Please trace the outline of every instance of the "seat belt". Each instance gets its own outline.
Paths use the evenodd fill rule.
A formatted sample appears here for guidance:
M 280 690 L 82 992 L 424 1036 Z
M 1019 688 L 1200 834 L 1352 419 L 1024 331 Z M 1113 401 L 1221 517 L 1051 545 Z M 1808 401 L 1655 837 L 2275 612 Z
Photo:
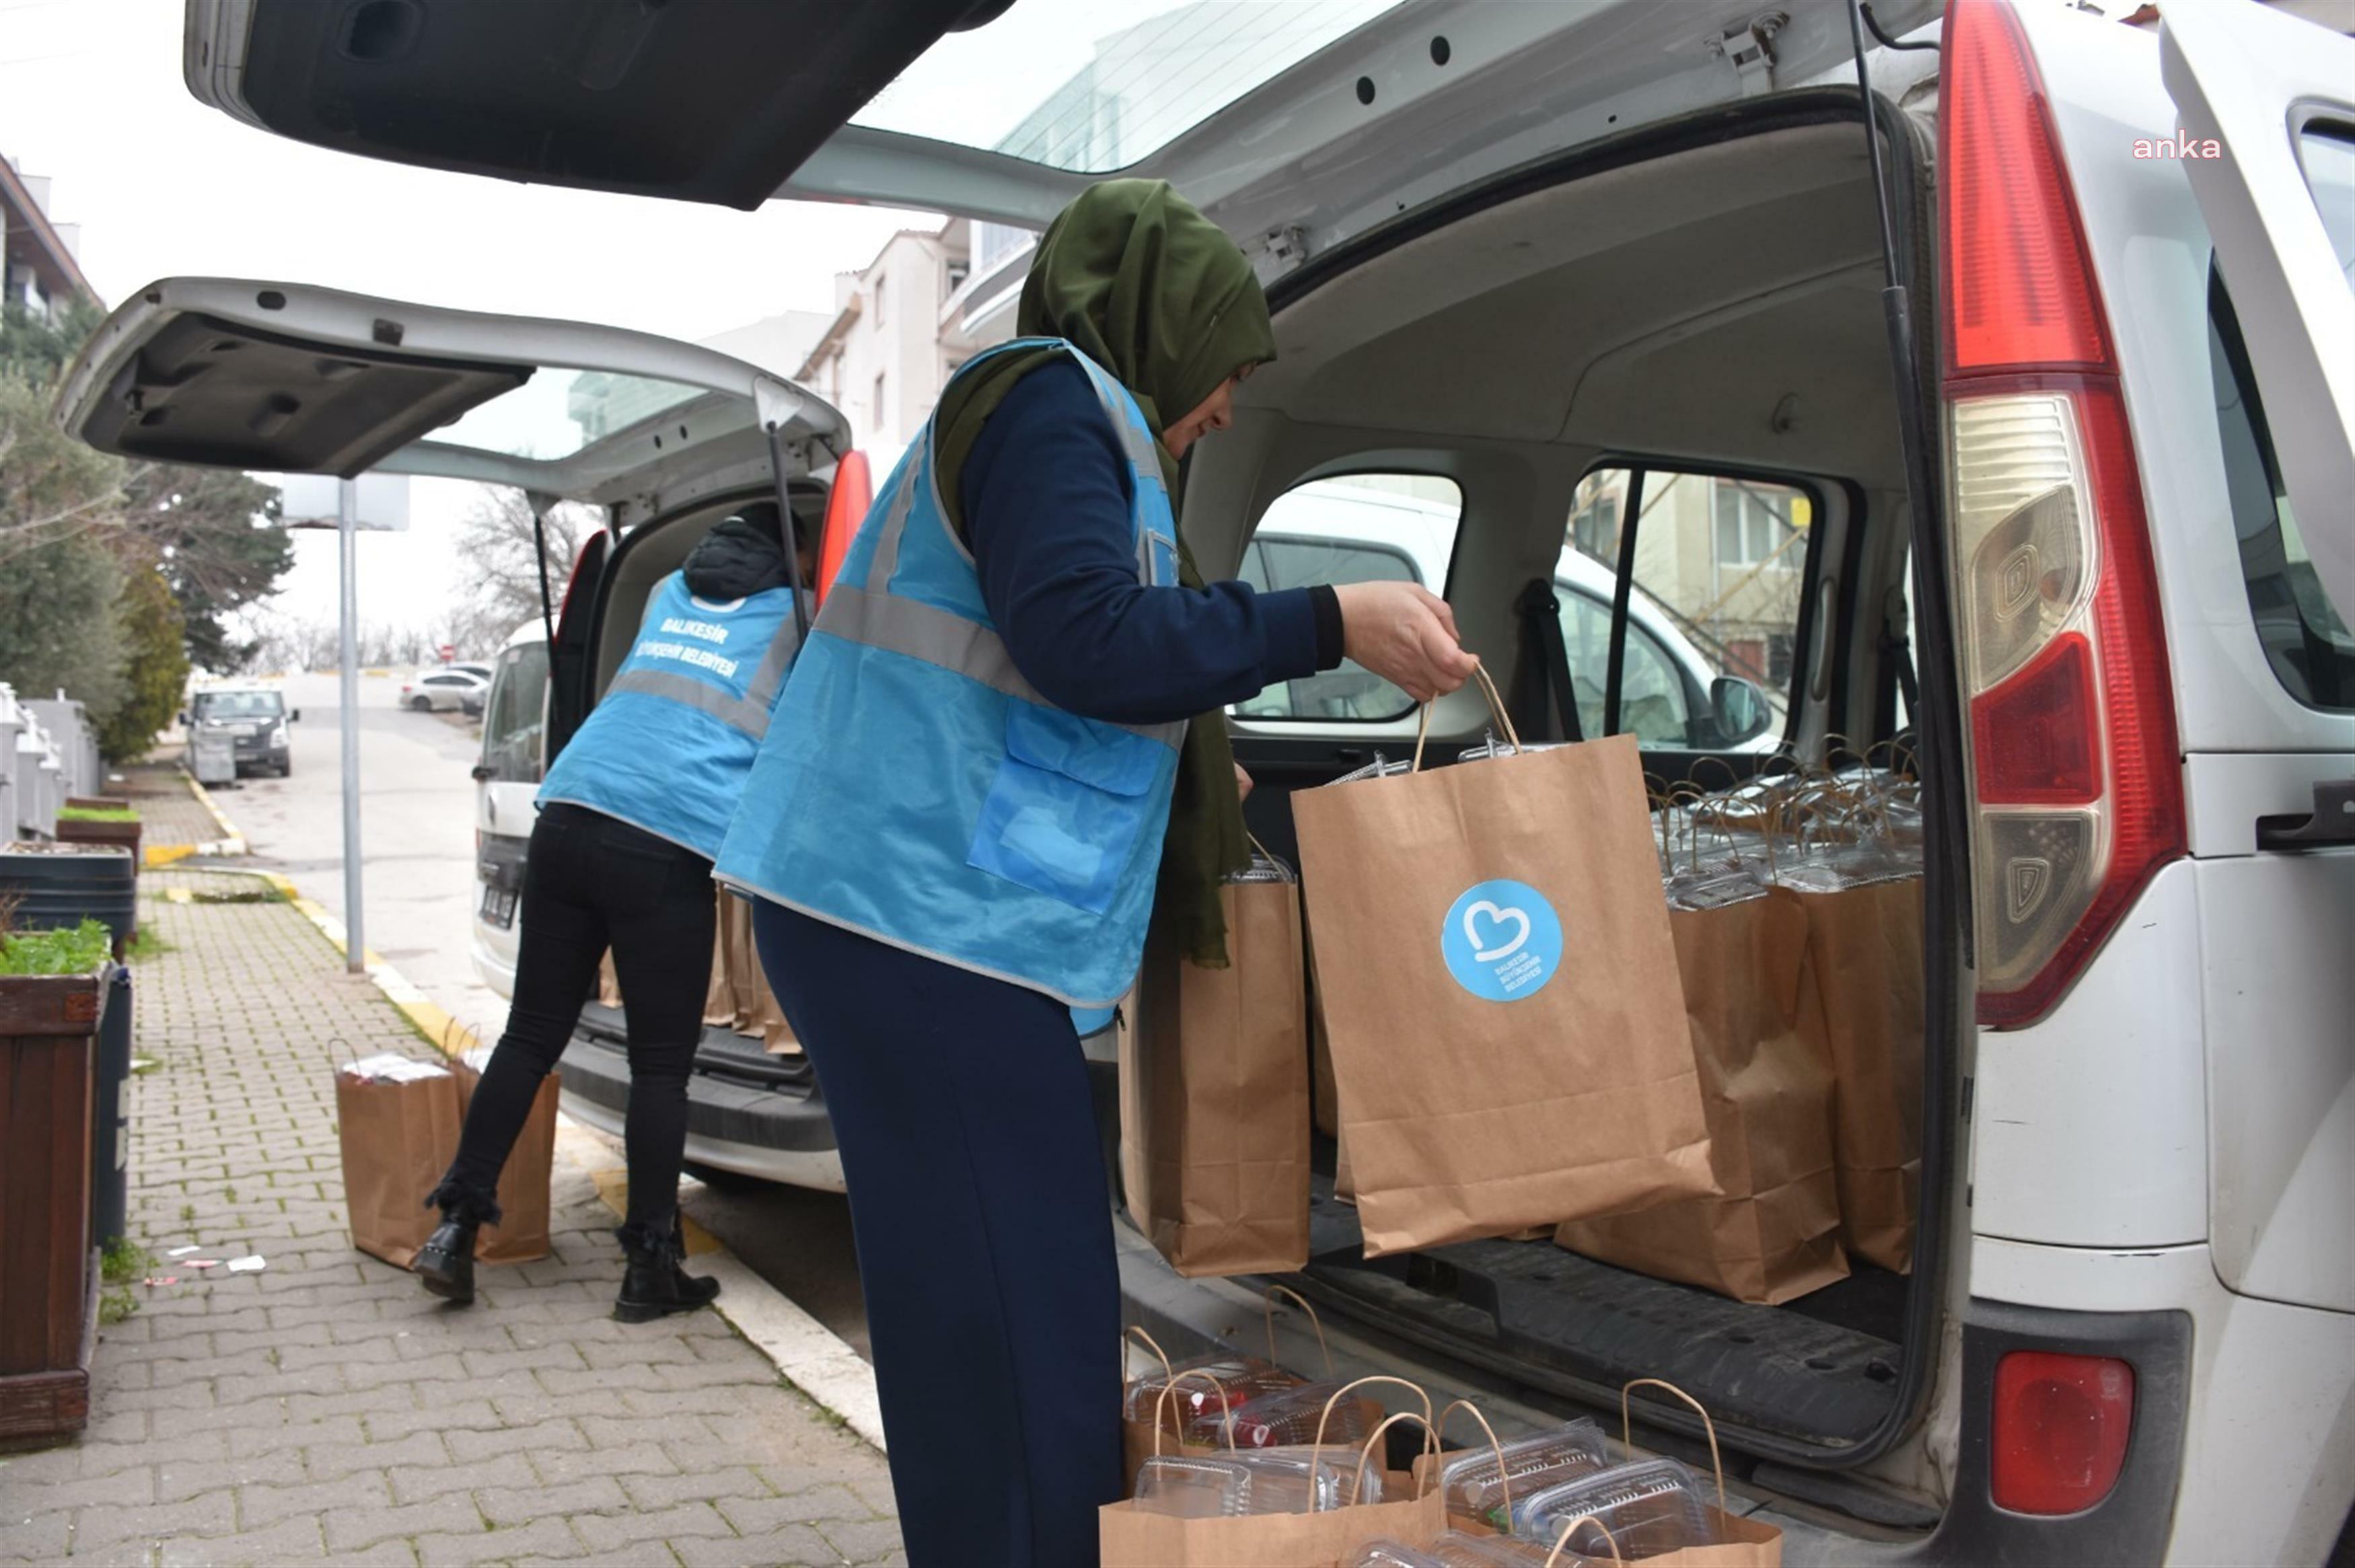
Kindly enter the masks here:
M 1534 709 L 1541 714 L 1549 689 L 1564 739 L 1575 743 L 1583 739 L 1561 620 L 1561 607 L 1550 580 L 1533 579 L 1520 597 L 1517 607 L 1522 618 L 1523 666 L 1531 673 L 1536 686 Z

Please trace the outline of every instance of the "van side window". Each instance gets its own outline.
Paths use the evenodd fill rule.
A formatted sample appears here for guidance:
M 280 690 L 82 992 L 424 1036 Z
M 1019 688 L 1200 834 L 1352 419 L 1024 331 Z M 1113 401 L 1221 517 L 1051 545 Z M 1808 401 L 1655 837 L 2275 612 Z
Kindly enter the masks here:
M 543 774 L 542 739 L 549 673 L 546 643 L 534 641 L 507 649 L 501 656 L 494 674 L 483 731 L 483 760 L 496 782 L 537 783 Z
M 1315 481 L 1284 493 L 1262 516 L 1236 576 L 1263 591 L 1369 581 L 1411 581 L 1442 593 L 1462 509 L 1460 491 L 1452 481 L 1433 476 L 1379 472 Z M 1338 669 L 1267 687 L 1232 709 L 1237 716 L 1250 719 L 1361 723 L 1394 720 L 1413 712 L 1413 703 L 1401 689 L 1347 660 Z
M 2209 321 L 2211 368 L 2224 468 L 2249 605 L 2266 662 L 2291 697 L 2308 707 L 2355 712 L 2355 640 L 2314 568 L 2286 495 L 2241 330 L 2221 275 L 2211 270 Z
M 1582 734 L 1633 733 L 1646 747 L 1697 752 L 1772 748 L 1784 730 L 1794 679 L 1815 497 L 1806 489 L 1761 478 L 1614 465 L 1589 471 L 1575 493 L 1556 590 Z M 1624 564 L 1633 566 L 1615 712 L 1612 704 L 1611 608 Z

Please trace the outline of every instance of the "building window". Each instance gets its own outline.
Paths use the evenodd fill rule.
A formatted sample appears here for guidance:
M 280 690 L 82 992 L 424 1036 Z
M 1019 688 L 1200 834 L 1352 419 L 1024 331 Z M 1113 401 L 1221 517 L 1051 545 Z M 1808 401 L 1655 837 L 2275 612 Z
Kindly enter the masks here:
M 1573 514 L 1571 531 L 1572 542 L 1580 553 L 1603 561 L 1615 563 L 1618 552 L 1620 496 L 1615 494 L 1597 494 Z
M 879 329 L 884 326 L 886 318 L 886 299 L 888 289 L 888 275 L 879 272 L 875 278 L 872 284 L 873 312 L 873 325 Z
M 1718 563 L 1728 566 L 1760 566 L 1771 562 L 1777 567 L 1794 568 L 1802 564 L 1791 545 L 1796 534 L 1790 513 L 1794 493 L 1778 486 L 1764 486 L 1742 480 L 1720 479 L 1714 482 L 1713 507 Z
M 886 374 L 879 372 L 875 377 L 873 387 L 873 420 L 878 438 L 887 426 L 888 418 L 886 408 Z

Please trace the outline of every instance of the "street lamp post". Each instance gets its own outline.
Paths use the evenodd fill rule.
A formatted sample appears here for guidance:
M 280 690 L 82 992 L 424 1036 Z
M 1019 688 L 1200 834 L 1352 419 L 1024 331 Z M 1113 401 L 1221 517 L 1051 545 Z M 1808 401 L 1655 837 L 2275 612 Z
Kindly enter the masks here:
M 345 925 L 346 937 L 346 968 L 352 973 L 366 972 L 366 951 L 363 915 L 357 705 L 358 686 L 356 547 L 358 507 L 357 481 L 347 478 L 339 481 L 337 515 L 339 557 L 340 638 L 339 680 Z

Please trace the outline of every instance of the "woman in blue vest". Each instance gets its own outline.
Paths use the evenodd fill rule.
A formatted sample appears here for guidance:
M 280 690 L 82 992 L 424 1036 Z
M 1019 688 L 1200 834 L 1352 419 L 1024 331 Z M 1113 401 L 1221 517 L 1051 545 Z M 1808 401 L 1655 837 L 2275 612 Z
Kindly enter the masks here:
M 1020 301 L 1020 338 L 968 361 L 876 502 L 838 571 L 722 849 L 717 874 L 759 898 L 753 921 L 765 970 L 817 1074 L 843 1160 L 903 1538 L 916 1568 L 1092 1563 L 1098 1506 L 1119 1496 L 1119 1300 L 1108 1196 L 1073 1011 L 1109 1008 L 1130 986 L 1151 917 L 1202 963 L 1226 962 L 1217 885 L 1248 858 L 1223 705 L 1354 658 L 1420 697 L 1455 688 L 1471 672 L 1444 601 L 1404 583 L 1260 593 L 1239 582 L 1202 586 L 1178 545 L 1170 502 L 1178 461 L 1203 434 L 1227 427 L 1235 383 L 1275 353 L 1266 301 L 1237 247 L 1163 183 L 1127 180 L 1092 186 L 1043 235 Z
M 411 1265 L 432 1293 L 462 1304 L 472 1301 L 475 1231 L 498 1220 L 496 1181 L 544 1079 L 563 1053 L 609 947 L 623 997 L 631 1079 L 625 1133 L 630 1199 L 620 1237 L 627 1259 L 613 1316 L 634 1323 L 699 1307 L 718 1295 L 718 1281 L 687 1276 L 680 1266 L 676 1195 L 686 1133 L 687 1084 L 701 1032 L 716 920 L 711 865 L 798 643 L 777 508 L 771 503 L 718 524 L 653 591 L 634 644 L 602 699 L 559 754 L 539 789 L 519 906 L 520 942 L 509 1016 L 468 1108 L 456 1157 L 433 1195 L 443 1219 Z M 810 581 L 814 550 L 804 548 L 801 572 Z

